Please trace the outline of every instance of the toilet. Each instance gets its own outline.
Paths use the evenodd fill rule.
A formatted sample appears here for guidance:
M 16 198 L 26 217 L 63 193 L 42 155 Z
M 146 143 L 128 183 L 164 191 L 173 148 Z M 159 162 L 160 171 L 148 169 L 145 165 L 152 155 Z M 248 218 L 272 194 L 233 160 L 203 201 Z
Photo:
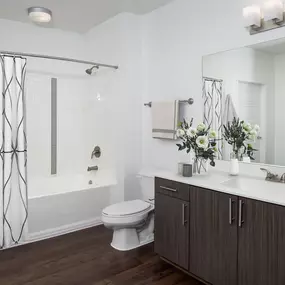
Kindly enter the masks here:
M 112 247 L 120 251 L 126 251 L 134 249 L 147 244 L 153 242 L 154 238 L 154 185 L 153 178 L 138 176 L 140 180 L 141 191 L 139 195 L 141 199 L 132 200 L 111 205 L 102 210 L 102 221 L 105 227 L 113 230 L 113 238 L 111 244 Z

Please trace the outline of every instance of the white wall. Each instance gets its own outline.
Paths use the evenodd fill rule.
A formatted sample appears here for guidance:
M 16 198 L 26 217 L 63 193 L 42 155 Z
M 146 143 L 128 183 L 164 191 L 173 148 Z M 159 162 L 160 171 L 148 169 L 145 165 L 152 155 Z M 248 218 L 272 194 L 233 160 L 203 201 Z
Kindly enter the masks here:
M 279 29 L 252 36 L 243 28 L 242 13 L 242 7 L 255 3 L 260 3 L 264 1 L 250 1 L 204 0 L 200 1 L 176 0 L 168 5 L 151 13 L 144 17 L 144 46 L 146 50 L 144 54 L 144 60 L 147 64 L 145 75 L 147 79 L 147 91 L 143 97 L 143 101 L 150 101 L 194 97 L 195 105 L 189 107 L 187 117 L 194 117 L 196 121 L 200 120 L 202 115 L 201 93 L 202 61 L 202 56 L 240 47 L 285 36 L 285 29 Z M 146 168 L 151 166 L 176 170 L 177 161 L 188 160 L 187 154 L 178 154 L 177 149 L 174 142 L 157 141 L 151 138 L 151 119 L 149 110 L 144 108 L 143 115 L 143 164 Z
M 88 58 L 88 53 L 86 53 L 86 42 L 84 36 L 76 33 L 66 32 L 60 30 L 44 28 L 41 28 L 34 25 L 26 24 L 0 19 L 0 33 L 2 38 L 1 45 L 1 50 L 9 50 L 21 52 L 29 52 L 60 56 L 80 58 Z
M 105 124 L 105 126 L 110 132 L 111 137 L 110 141 L 114 147 L 114 161 L 117 166 L 120 187 L 125 194 L 125 199 L 129 200 L 137 197 L 139 189 L 139 181 L 136 177 L 141 167 L 141 152 L 142 146 L 141 135 L 142 113 L 142 74 L 141 76 L 142 62 L 141 27 L 141 17 L 130 14 L 122 14 L 93 29 L 87 33 L 87 38 L 91 47 L 91 58 L 94 60 L 119 64 L 120 68 L 116 73 L 112 81 L 104 81 L 104 77 L 98 79 L 97 83 L 100 85 L 112 85 L 112 94 L 105 94 L 106 99 L 105 116 L 109 118 L 111 122 L 110 124 Z

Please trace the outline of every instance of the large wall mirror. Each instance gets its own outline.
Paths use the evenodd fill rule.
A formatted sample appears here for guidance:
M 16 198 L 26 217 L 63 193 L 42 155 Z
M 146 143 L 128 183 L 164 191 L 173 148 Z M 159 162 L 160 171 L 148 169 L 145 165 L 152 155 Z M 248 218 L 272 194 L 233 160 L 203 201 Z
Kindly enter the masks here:
M 219 132 L 218 136 L 223 137 L 223 125 L 236 114 L 241 119 L 251 124 L 260 126 L 260 130 L 252 143 L 254 148 L 258 150 L 254 153 L 252 162 L 285 166 L 285 39 L 282 39 L 219 53 L 203 57 L 203 90 L 204 112 L 204 122 L 208 123 Z M 229 160 L 231 150 L 229 145 L 223 139 L 219 144 L 219 159 L 225 160 Z

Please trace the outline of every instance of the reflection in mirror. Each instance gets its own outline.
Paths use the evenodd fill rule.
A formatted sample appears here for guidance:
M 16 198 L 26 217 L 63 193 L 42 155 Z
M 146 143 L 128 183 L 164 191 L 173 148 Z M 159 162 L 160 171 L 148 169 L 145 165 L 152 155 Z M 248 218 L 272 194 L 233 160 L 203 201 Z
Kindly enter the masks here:
M 220 140 L 218 159 L 229 160 L 232 153 L 232 148 L 224 138 L 225 131 L 223 126 L 232 121 L 234 117 L 238 117 L 242 121 L 249 123 L 252 129 L 256 124 L 261 128 L 253 131 L 255 136 L 252 140 L 246 139 L 245 146 L 249 143 L 253 148 L 259 150 L 253 152 L 252 158 L 258 163 L 262 163 L 280 165 L 285 166 L 285 153 L 284 149 L 285 145 L 285 39 L 274 41 L 206 56 L 203 59 L 203 91 L 204 113 L 204 122 L 210 125 L 215 130 L 219 131 L 219 137 L 224 139 Z M 246 149 L 242 148 L 241 151 L 240 159 L 249 162 Z

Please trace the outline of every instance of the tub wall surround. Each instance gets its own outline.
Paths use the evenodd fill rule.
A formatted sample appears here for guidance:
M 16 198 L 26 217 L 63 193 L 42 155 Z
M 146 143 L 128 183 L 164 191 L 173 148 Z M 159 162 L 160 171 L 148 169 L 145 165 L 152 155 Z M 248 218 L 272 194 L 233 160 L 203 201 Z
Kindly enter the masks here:
M 102 112 L 110 117 L 112 132 L 112 137 L 110 141 L 114 144 L 114 154 L 117 158 L 116 163 L 116 170 L 118 174 L 118 181 L 120 189 L 120 193 L 124 193 L 123 199 L 130 200 L 139 198 L 140 192 L 139 182 L 136 176 L 141 167 L 142 156 L 141 152 L 142 146 L 142 118 L 143 106 L 142 95 L 144 91 L 142 68 L 143 64 L 142 52 L 142 26 L 141 17 L 126 13 L 119 15 L 97 27 L 90 30 L 86 35 L 88 41 L 92 52 L 91 57 L 92 61 L 98 58 L 102 61 L 111 62 L 117 62 L 120 66 L 119 70 L 112 81 L 107 78 L 106 74 L 115 72 L 106 70 L 104 73 L 99 74 L 96 83 L 104 96 L 104 88 L 109 87 L 113 95 Z M 106 128 L 110 127 L 106 124 Z

